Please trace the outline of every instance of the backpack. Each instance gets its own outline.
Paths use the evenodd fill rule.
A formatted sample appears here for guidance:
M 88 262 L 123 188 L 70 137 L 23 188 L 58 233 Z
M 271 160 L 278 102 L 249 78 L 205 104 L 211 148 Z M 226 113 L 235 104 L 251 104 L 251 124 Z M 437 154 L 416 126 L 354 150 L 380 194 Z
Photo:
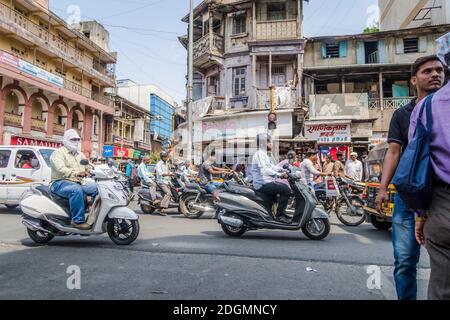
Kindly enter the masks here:
M 408 209 L 415 209 L 428 210 L 431 201 L 432 193 L 432 181 L 433 171 L 431 161 L 431 148 L 430 144 L 432 124 L 432 103 L 433 95 L 429 95 L 424 102 L 420 110 L 417 122 L 417 126 L 412 140 L 409 144 L 402 156 L 394 177 L 392 182 L 395 186 L 400 197 L 403 201 Z M 426 111 L 427 126 L 425 127 L 422 122 L 423 112 Z

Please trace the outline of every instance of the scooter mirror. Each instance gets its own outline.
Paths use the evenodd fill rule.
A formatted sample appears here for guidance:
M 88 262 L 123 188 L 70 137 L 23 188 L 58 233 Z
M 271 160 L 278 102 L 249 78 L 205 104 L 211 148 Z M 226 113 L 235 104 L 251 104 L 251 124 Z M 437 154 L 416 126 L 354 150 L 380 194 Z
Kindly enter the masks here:
M 80 161 L 80 164 L 84 166 L 85 166 L 89 165 L 89 161 L 85 159 L 84 159 Z
M 289 165 L 287 164 L 286 163 L 283 167 L 283 169 L 288 170 L 289 169 Z

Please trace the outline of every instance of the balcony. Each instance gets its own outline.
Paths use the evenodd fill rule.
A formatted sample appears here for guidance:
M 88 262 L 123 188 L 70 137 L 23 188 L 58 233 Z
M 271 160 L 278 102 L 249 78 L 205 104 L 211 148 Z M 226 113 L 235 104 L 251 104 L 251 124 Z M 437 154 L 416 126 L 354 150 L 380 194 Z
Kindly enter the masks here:
M 63 136 L 65 132 L 65 126 L 63 125 L 58 124 L 54 124 L 53 133 L 56 135 Z
M 205 68 L 215 63 L 222 64 L 224 48 L 224 40 L 222 36 L 215 34 L 211 35 L 208 33 L 200 39 L 194 43 L 193 52 L 194 66 L 198 68 Z
M 262 21 L 257 21 L 256 26 L 256 40 L 261 40 L 263 41 L 274 40 L 297 39 L 299 37 L 297 31 L 297 19 L 292 19 L 290 20 Z
M 274 94 L 275 105 L 275 109 L 293 109 L 298 107 L 297 90 L 289 88 L 281 87 L 276 87 Z M 255 109 L 262 110 L 271 110 L 271 100 L 272 102 L 271 93 L 271 89 L 257 89 L 257 97 Z
M 7 125 L 17 127 L 22 127 L 22 115 L 15 114 L 13 113 L 5 112 L 4 117 L 4 124 Z
M 37 119 L 32 118 L 31 121 L 31 128 L 32 130 L 42 132 L 46 132 L 46 122 L 45 120 Z
M 58 35 L 49 32 L 47 28 L 40 26 L 18 12 L 10 8 L 4 4 L 0 2 L 0 29 L 3 29 L 12 34 L 17 38 L 25 39 L 26 41 L 49 51 L 53 54 L 69 62 L 75 66 L 95 77 L 112 87 L 115 85 L 115 75 L 106 70 L 97 70 L 94 65 L 95 61 L 91 58 L 84 55 L 82 50 L 72 45 Z
M 381 110 L 396 110 L 410 103 L 412 99 L 415 99 L 412 97 L 404 97 L 400 98 L 385 98 L 381 103 L 380 99 L 369 99 L 369 110 L 376 110 L 374 111 Z

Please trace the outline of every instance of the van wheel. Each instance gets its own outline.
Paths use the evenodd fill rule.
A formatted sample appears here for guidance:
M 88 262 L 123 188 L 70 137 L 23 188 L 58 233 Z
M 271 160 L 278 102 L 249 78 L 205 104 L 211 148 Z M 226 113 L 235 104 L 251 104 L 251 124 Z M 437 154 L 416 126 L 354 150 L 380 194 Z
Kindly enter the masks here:
M 5 204 L 5 206 L 9 209 L 14 209 L 18 207 L 18 205 L 13 205 Z
M 40 230 L 35 231 L 28 229 L 27 228 L 27 232 L 31 240 L 38 244 L 46 244 L 51 241 L 54 237 L 52 234 L 47 233 Z
M 370 219 L 373 226 L 379 230 L 386 231 L 388 231 L 392 226 L 392 222 L 387 221 L 379 219 L 378 217 L 374 215 L 370 215 Z

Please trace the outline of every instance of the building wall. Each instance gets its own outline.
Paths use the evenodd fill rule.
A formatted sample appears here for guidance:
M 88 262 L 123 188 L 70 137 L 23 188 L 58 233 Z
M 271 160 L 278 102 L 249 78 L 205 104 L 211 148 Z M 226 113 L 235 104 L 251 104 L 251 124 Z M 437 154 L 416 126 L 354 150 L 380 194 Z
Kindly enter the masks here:
M 402 29 L 418 27 L 425 25 L 436 25 L 450 23 L 449 9 L 450 5 L 447 0 L 379 0 L 380 12 L 380 27 L 381 31 Z M 426 12 L 420 10 L 425 7 L 432 7 L 433 5 L 438 7 L 442 5 L 442 9 L 432 9 L 431 20 L 421 21 L 414 21 L 414 19 L 418 13 L 421 18 Z

